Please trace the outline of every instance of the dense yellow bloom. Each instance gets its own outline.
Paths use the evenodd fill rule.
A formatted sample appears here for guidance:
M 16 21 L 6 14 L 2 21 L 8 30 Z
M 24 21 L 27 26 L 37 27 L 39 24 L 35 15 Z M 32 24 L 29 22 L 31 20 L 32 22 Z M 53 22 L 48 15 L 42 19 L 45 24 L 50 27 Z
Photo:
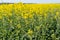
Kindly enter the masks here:
M 33 14 L 29 14 L 29 18 L 33 18 Z
M 12 16 L 12 13 L 8 13 L 8 16 Z
M 26 12 L 23 16 L 24 19 L 28 18 L 28 14 Z
M 7 16 L 6 12 L 4 15 L 3 13 L 3 16 Z

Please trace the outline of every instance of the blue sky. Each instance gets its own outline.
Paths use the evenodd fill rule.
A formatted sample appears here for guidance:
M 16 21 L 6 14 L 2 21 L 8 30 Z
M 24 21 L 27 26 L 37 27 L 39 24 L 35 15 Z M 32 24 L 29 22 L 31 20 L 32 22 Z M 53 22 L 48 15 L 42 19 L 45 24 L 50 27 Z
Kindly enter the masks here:
M 5 2 L 6 4 L 6 2 L 11 3 L 19 2 L 28 3 L 60 3 L 60 0 L 0 0 L 0 4 L 1 2 Z

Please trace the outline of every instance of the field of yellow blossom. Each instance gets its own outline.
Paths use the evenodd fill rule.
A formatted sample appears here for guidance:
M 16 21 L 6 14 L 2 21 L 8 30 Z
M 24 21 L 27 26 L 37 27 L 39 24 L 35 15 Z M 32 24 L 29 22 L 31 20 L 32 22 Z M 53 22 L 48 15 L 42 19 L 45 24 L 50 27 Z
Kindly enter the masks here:
M 0 40 L 60 40 L 60 4 L 27 4 L 19 3 L 15 3 L 13 4 L 0 4 Z

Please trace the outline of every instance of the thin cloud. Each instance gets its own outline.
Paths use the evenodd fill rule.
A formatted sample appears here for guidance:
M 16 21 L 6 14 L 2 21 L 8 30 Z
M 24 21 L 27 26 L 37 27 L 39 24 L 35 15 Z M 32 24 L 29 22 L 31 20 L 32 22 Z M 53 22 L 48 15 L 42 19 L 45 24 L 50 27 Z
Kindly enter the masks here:
M 6 3 L 15 3 L 19 2 L 28 3 L 60 3 L 60 0 L 0 0 L 0 3 L 3 3 L 1 2 Z

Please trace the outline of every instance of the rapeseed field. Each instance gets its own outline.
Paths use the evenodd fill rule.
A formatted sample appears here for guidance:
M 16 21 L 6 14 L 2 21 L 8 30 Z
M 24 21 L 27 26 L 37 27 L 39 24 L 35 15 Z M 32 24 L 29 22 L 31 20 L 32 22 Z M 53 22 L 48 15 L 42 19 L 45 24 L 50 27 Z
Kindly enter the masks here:
M 19 3 L 16 3 L 12 4 L 1 4 L 0 7 L 0 40 L 60 40 L 60 4 L 29 4 Z

